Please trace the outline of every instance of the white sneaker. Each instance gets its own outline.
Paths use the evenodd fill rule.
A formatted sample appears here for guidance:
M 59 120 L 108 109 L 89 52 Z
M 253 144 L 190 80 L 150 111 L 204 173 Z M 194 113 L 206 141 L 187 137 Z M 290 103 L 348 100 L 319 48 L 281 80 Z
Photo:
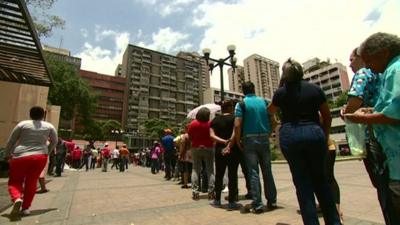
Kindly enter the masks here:
M 30 215 L 30 210 L 29 209 L 25 209 L 21 211 L 21 215 L 23 216 L 26 216 Z
M 222 191 L 222 193 L 228 193 L 229 191 L 228 187 L 226 185 L 225 187 Z
M 15 200 L 13 206 L 13 207 L 10 213 L 10 217 L 13 218 L 14 218 L 19 216 L 20 208 L 22 204 L 23 200 L 19 198 Z

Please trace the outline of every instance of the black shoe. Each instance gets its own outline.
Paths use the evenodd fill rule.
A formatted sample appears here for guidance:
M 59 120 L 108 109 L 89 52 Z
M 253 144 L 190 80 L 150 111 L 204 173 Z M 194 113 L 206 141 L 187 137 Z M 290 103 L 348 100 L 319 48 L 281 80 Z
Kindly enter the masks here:
M 264 208 L 262 207 L 260 208 L 253 208 L 253 210 L 252 210 L 254 214 L 260 214 L 264 212 Z
M 267 205 L 267 211 L 271 211 L 277 209 L 278 207 L 275 201 L 275 203 L 268 202 Z
M 196 201 L 200 199 L 200 197 L 199 193 L 192 192 L 192 199 Z
M 181 188 L 184 189 L 188 189 L 191 188 L 187 185 L 182 185 Z

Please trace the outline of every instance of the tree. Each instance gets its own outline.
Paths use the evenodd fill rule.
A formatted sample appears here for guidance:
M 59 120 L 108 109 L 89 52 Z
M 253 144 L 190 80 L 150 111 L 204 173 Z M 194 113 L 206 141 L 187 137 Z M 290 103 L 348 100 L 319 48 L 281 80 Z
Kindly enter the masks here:
M 46 60 L 48 64 L 50 73 L 52 74 L 53 82 L 53 86 L 50 86 L 48 100 L 52 104 L 61 106 L 61 118 L 65 120 L 70 120 L 79 116 L 80 120 L 86 120 L 90 118 L 96 107 L 97 96 L 93 92 L 90 86 L 79 76 L 76 68 L 70 64 L 64 61 L 58 60 L 51 56 L 51 54 L 45 54 Z
M 337 107 L 341 107 L 347 103 L 347 100 L 348 96 L 347 98 L 348 91 L 345 91 L 341 93 L 340 96 L 337 97 L 335 101 L 336 108 Z
M 176 126 L 172 126 L 169 122 L 166 121 L 161 119 L 156 118 L 154 119 L 150 119 L 146 121 L 144 125 L 147 133 L 153 138 L 161 138 L 164 134 L 164 129 L 169 128 L 175 133 L 177 130 Z
M 110 136 L 112 132 L 112 130 L 121 130 L 121 125 L 118 121 L 114 120 L 108 120 L 104 121 L 100 120 L 94 120 L 90 119 L 86 121 L 85 120 L 84 134 L 85 132 L 84 138 L 85 140 L 92 141 L 96 141 L 98 140 L 103 141 L 110 140 Z
M 65 24 L 65 21 L 61 18 L 59 16 L 48 14 L 49 9 L 51 9 L 56 0 L 25 0 L 27 5 L 30 9 L 32 19 L 37 32 L 39 37 L 48 37 L 52 35 L 52 32 L 54 28 L 59 28 L 63 29 Z
M 329 106 L 331 109 L 341 107 L 347 103 L 347 95 L 348 91 L 345 91 L 341 93 L 334 101 L 330 100 L 328 100 L 328 102 Z

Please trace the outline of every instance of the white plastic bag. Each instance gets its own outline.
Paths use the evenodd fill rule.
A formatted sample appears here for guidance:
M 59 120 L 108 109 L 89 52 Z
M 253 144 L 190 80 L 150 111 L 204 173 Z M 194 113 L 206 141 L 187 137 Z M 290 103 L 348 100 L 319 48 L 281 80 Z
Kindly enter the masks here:
M 345 120 L 346 124 L 345 127 L 347 139 L 350 149 L 351 154 L 354 156 L 360 156 L 365 157 L 366 155 L 366 127 L 368 127 L 364 124 L 353 123 L 349 120 Z

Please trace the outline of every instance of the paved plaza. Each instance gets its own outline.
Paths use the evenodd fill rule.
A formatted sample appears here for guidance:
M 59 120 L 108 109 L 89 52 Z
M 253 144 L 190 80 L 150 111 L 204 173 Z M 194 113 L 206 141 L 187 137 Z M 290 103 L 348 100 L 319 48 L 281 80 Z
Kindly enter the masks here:
M 113 169 L 105 173 L 98 169 L 89 172 L 81 171 L 66 171 L 61 178 L 52 178 L 47 187 L 52 191 L 36 196 L 31 209 L 31 215 L 15 222 L 10 222 L 7 216 L 10 211 L 10 206 L 1 212 L 0 224 L 18 224 L 23 225 L 42 224 L 67 225 L 89 224 L 154 225 L 211 225 L 215 224 L 222 225 L 267 224 L 276 225 L 302 225 L 301 217 L 297 212 L 298 206 L 295 194 L 295 190 L 287 164 L 273 164 L 273 171 L 278 191 L 278 201 L 279 209 L 261 214 L 244 214 L 239 211 L 229 211 L 209 206 L 206 194 L 198 201 L 192 201 L 190 189 L 182 189 L 174 182 L 164 180 L 162 172 L 156 175 L 151 174 L 149 169 L 136 166 L 130 167 L 128 171 L 122 173 Z M 383 224 L 383 220 L 378 204 L 376 194 L 369 181 L 361 160 L 337 162 L 335 170 L 337 180 L 341 188 L 342 207 L 344 212 L 346 225 L 362 225 Z M 245 194 L 244 176 L 240 175 L 239 182 L 241 194 Z M 248 199 L 239 201 L 244 205 L 250 203 Z M 228 204 L 224 200 L 222 204 Z

